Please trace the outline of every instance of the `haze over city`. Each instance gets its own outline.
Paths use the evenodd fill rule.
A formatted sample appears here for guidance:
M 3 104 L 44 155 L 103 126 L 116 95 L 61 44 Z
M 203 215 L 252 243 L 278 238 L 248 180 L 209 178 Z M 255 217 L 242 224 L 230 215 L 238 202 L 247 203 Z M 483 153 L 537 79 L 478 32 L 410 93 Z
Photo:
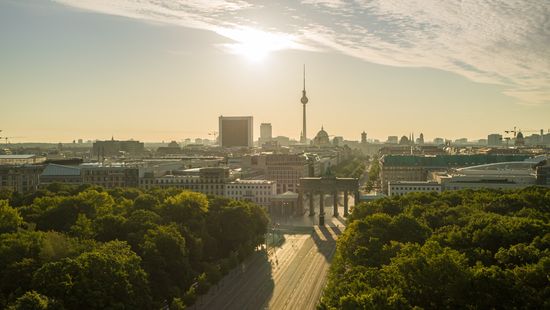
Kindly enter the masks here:
M 75 139 L 138 139 L 142 141 L 167 141 L 198 137 L 209 138 L 208 133 L 217 130 L 218 115 L 253 115 L 255 140 L 260 122 L 273 123 L 273 134 L 299 139 L 301 127 L 302 64 L 307 65 L 308 131 L 315 134 L 322 126 L 332 134 L 359 141 L 362 130 L 370 137 L 384 141 L 388 135 L 424 134 L 428 141 L 436 137 L 478 139 L 516 127 L 525 130 L 548 130 L 550 110 L 550 29 L 548 25 L 549 5 L 543 1 L 474 1 L 441 3 L 436 1 L 369 1 L 361 2 L 325 1 L 135 1 L 125 0 L 103 1 L 20 1 L 0 0 L 0 82 L 1 128 L 15 142 L 69 142 Z
M 486 309 L 550 309 L 550 0 L 0 0 L 0 309 L 19 310 L 108 309 L 173 310 Z

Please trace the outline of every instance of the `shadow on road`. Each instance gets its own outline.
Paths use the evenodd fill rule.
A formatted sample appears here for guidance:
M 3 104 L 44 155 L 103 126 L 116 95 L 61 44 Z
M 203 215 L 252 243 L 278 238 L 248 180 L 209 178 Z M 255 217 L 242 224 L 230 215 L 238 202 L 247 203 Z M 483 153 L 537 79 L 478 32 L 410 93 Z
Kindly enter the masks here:
M 312 234 L 312 238 L 315 243 L 317 247 L 319 252 L 323 255 L 328 262 L 330 262 L 334 253 L 335 248 L 336 244 L 336 238 L 341 232 L 340 228 L 333 226 L 317 226 Z
M 264 251 L 258 251 L 248 259 L 230 272 L 227 276 L 214 287 L 194 305 L 193 309 L 264 309 L 268 304 L 273 294 L 274 288 L 274 282 L 272 276 L 272 266 L 267 255 Z

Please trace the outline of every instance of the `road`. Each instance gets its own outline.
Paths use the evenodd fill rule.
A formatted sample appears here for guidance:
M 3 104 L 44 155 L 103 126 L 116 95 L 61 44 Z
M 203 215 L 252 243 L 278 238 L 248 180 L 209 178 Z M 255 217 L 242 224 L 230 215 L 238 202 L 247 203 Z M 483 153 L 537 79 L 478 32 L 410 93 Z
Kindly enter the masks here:
M 326 277 L 330 262 L 335 250 L 335 243 L 337 236 L 343 231 L 343 226 L 321 227 L 313 226 L 310 233 L 290 233 L 284 235 L 285 241 L 280 247 L 276 248 L 267 255 L 265 251 L 256 253 L 238 268 L 234 270 L 197 302 L 194 309 L 315 309 L 326 281 Z

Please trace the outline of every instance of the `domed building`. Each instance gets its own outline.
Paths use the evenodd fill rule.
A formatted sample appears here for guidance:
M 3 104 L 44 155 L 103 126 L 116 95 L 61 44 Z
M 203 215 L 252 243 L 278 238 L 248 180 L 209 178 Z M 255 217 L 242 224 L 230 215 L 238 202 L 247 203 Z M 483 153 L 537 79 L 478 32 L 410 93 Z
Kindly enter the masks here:
M 523 133 L 521 132 L 522 131 L 518 132 L 516 137 L 515 140 L 515 145 L 517 146 L 521 146 L 525 145 L 525 141 Z
M 325 131 L 323 127 L 322 127 L 320 131 L 317 134 L 312 141 L 312 145 L 314 146 L 321 147 L 327 147 L 332 146 L 331 142 L 330 141 L 328 133 Z

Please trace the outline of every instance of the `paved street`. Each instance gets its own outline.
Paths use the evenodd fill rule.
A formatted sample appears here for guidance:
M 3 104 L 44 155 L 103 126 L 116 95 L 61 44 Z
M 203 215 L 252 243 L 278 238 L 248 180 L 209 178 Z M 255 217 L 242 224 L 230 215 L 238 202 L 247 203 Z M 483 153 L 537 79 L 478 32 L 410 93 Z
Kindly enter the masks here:
M 343 225 L 337 218 L 333 218 L 330 224 L 340 226 L 312 227 L 304 230 L 303 226 L 294 230 L 303 232 L 292 233 L 292 227 L 285 226 L 284 231 L 290 232 L 284 235 L 285 240 L 283 244 L 270 252 L 269 256 L 262 252 L 257 253 L 223 279 L 218 286 L 211 289 L 209 293 L 198 301 L 195 309 L 315 309 L 326 280 L 326 276 L 335 247 L 335 240 L 343 229 Z

